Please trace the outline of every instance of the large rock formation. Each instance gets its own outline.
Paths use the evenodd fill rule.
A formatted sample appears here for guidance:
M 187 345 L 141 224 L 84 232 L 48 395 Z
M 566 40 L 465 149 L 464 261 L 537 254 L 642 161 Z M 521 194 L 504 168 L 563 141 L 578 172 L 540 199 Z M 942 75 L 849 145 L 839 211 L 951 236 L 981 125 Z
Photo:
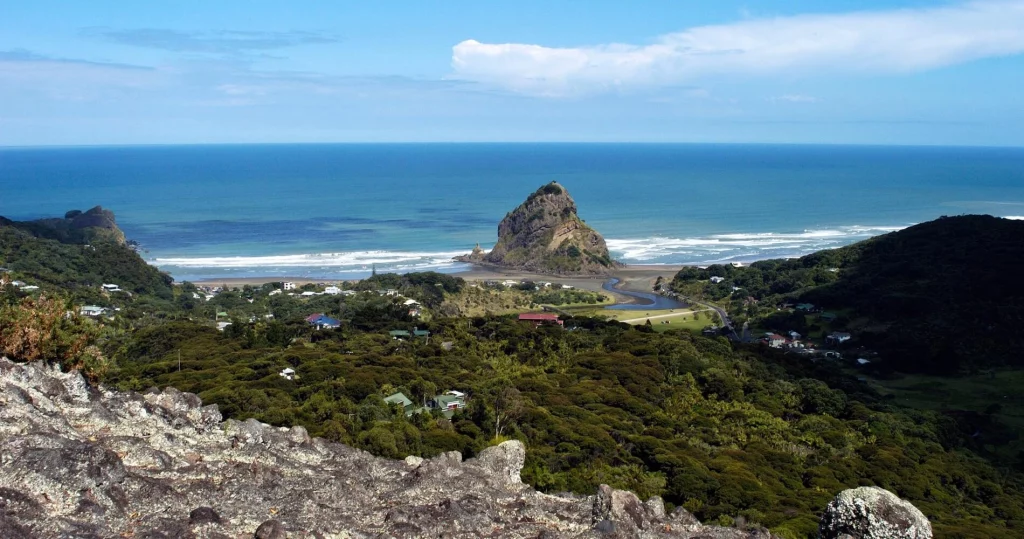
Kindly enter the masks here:
M 346 446 L 310 438 L 302 427 L 276 428 L 251 420 L 222 422 L 216 406 L 203 406 L 197 396 L 170 389 L 139 394 L 89 387 L 78 373 L 66 374 L 42 365 L 21 365 L 0 358 L 0 537 L 7 539 L 66 537 L 230 538 L 255 537 L 263 539 L 403 537 L 622 538 L 769 538 L 768 532 L 703 526 L 682 509 L 668 515 L 658 497 L 642 502 L 634 494 L 602 486 L 596 495 L 583 497 L 544 495 L 521 483 L 519 475 L 525 456 L 523 444 L 513 441 L 487 449 L 467 462 L 456 451 L 431 459 L 384 460 Z
M 861 487 L 841 492 L 827 507 L 820 524 L 820 535 L 822 539 L 932 539 L 932 531 L 930 523 L 920 510 L 888 491 L 877 487 Z
M 617 264 L 611 259 L 604 238 L 578 218 L 576 204 L 566 189 L 557 183 L 553 182 L 542 187 L 529 196 L 526 201 L 505 216 L 498 226 L 498 242 L 490 252 L 484 255 L 477 250 L 462 260 L 484 263 L 506 268 L 559 275 L 582 275 L 605 274 Z
M 100 206 L 96 206 L 84 212 L 77 210 L 68 211 L 63 218 L 53 218 L 19 222 L 0 217 L 0 225 L 11 226 L 24 230 L 37 237 L 56 240 L 65 243 L 87 244 L 99 241 L 110 241 L 125 245 L 126 239 L 124 234 L 117 225 L 114 213 Z

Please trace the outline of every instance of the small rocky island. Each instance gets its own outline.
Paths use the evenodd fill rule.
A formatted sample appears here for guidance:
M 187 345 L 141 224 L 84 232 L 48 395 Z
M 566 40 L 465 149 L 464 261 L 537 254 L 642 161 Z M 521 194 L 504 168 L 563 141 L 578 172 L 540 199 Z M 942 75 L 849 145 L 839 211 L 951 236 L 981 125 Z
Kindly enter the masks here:
M 556 182 L 552 182 L 536 190 L 520 205 L 504 217 L 498 226 L 498 242 L 489 253 L 485 253 L 478 247 L 469 255 L 458 257 L 455 260 L 507 269 L 557 275 L 605 275 L 619 265 L 610 256 L 605 240 L 598 232 L 588 226 L 578 217 L 576 204 L 565 188 Z

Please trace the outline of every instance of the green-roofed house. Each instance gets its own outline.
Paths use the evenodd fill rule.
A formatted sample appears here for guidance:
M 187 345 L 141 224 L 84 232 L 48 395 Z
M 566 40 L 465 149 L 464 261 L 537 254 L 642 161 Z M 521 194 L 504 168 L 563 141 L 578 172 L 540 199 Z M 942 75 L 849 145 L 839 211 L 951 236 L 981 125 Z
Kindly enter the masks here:
M 830 322 L 834 322 L 837 317 L 838 316 L 834 313 L 830 312 L 823 312 L 820 316 L 820 317 L 823 321 Z
M 404 393 L 398 392 L 383 399 L 386 404 L 397 404 L 402 408 L 406 416 L 410 416 L 417 411 L 417 407 L 415 407 L 413 402 Z
M 444 415 L 449 418 L 458 410 L 465 408 L 465 394 L 461 392 L 452 390 L 442 395 L 436 395 L 431 402 L 432 407 L 441 410 Z
M 807 303 L 796 304 L 796 309 L 802 311 L 813 311 L 815 306 L 813 304 Z

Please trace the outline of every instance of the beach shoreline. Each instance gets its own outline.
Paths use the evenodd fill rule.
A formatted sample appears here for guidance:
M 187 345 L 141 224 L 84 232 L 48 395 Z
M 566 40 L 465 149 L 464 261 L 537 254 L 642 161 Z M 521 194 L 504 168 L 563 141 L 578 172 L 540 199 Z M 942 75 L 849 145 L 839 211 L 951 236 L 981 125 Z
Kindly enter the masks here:
M 564 276 L 535 273 L 518 270 L 475 265 L 472 269 L 447 274 L 473 282 L 479 282 L 491 280 L 505 280 L 547 282 L 556 282 L 589 291 L 602 292 L 604 283 L 611 279 L 618 279 L 620 288 L 638 291 L 650 291 L 654 282 L 659 276 L 669 280 L 686 265 L 633 265 L 617 268 L 606 275 L 582 276 Z M 230 287 L 255 286 L 278 282 L 293 282 L 300 286 L 307 284 L 333 284 L 347 281 L 354 282 L 362 280 L 361 278 L 345 279 L 319 279 L 304 277 L 287 277 L 270 276 L 266 277 L 231 277 L 220 279 L 205 279 L 190 282 L 198 286 L 226 286 Z

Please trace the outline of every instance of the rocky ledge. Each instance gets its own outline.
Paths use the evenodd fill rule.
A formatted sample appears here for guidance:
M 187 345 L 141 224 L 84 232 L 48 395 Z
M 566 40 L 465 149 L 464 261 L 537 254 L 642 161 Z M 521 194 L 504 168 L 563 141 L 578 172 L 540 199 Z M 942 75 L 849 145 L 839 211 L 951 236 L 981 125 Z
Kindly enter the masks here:
M 515 440 L 482 451 L 477 458 L 465 461 L 455 452 L 428 459 L 385 460 L 346 446 L 310 437 L 302 427 L 276 428 L 251 420 L 222 422 L 217 406 L 203 406 L 198 397 L 172 389 L 128 394 L 89 386 L 80 375 L 40 365 L 22 365 L 0 358 L 0 536 L 7 539 L 63 537 L 230 538 L 496 537 L 531 538 L 641 537 L 646 538 L 768 538 L 768 532 L 703 526 L 681 508 L 668 515 L 658 497 L 642 502 L 633 494 L 603 486 L 592 496 L 554 496 L 537 492 L 519 481 L 526 450 Z M 858 506 L 834 528 L 845 533 L 858 533 L 856 520 L 870 511 Z

